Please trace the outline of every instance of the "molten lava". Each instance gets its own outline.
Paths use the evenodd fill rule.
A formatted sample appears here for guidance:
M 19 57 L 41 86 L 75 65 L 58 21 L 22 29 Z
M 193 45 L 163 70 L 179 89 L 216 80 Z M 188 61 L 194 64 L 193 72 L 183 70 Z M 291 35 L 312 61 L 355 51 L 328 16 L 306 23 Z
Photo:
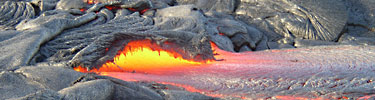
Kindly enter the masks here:
M 243 99 L 260 98 L 271 98 L 283 100 L 325 100 L 319 93 L 308 89 L 318 89 L 318 86 L 330 86 L 328 85 L 321 85 L 310 78 L 313 77 L 318 78 L 315 80 L 325 80 L 325 77 L 332 77 L 330 76 L 322 76 L 316 77 L 317 73 L 324 71 L 328 73 L 334 73 L 338 75 L 341 73 L 357 74 L 366 70 L 374 70 L 366 65 L 355 64 L 356 68 L 342 68 L 350 62 L 357 62 L 356 60 L 346 59 L 343 61 L 337 61 L 338 54 L 336 50 L 343 50 L 345 54 L 358 54 L 351 48 L 341 47 L 337 49 L 309 49 L 303 48 L 297 49 L 275 50 L 270 50 L 258 52 L 248 52 L 238 53 L 228 52 L 220 49 L 213 43 L 211 43 L 214 56 L 217 61 L 196 62 L 194 61 L 183 59 L 181 51 L 177 50 L 164 49 L 158 45 L 152 43 L 149 40 L 131 41 L 123 50 L 122 49 L 113 61 L 107 63 L 98 69 L 94 69 L 89 72 L 96 72 L 101 75 L 112 77 L 127 81 L 145 81 L 154 82 L 182 87 L 191 92 L 197 92 L 214 97 L 234 97 Z M 328 96 L 328 99 L 350 99 L 347 94 Z M 369 65 L 375 65 L 374 60 L 361 60 L 362 63 Z M 88 72 L 85 68 L 78 67 L 74 69 L 83 72 Z M 326 84 L 334 84 L 339 80 L 331 80 L 336 82 L 330 82 L 328 78 Z M 365 99 L 374 97 L 374 95 L 361 97 Z M 372 84 L 372 80 L 369 80 L 364 83 Z M 371 55 L 367 51 L 359 53 L 367 53 L 367 55 Z M 308 83 L 304 80 L 313 80 Z M 293 82 L 296 82 L 292 85 L 287 85 Z M 329 89 L 332 87 L 327 87 L 323 89 Z M 323 62 L 326 60 L 330 62 Z M 137 73 L 130 73 L 134 71 Z M 284 93 L 291 93 L 290 95 Z M 303 95 L 305 93 L 310 95 Z M 166 46 L 176 48 L 172 46 Z M 370 57 L 365 55 L 362 56 Z
M 95 68 L 89 71 L 88 72 L 139 72 L 152 73 L 156 74 L 158 70 L 175 69 L 187 67 L 193 67 L 204 63 L 208 63 L 211 61 L 204 62 L 200 62 L 189 60 L 184 59 L 181 54 L 177 53 L 170 49 L 166 50 L 162 48 L 158 45 L 155 43 L 151 43 L 151 41 L 149 40 L 138 40 L 136 41 L 132 41 L 128 43 L 124 49 L 119 51 L 117 55 L 114 57 L 113 61 L 110 61 L 102 65 L 99 69 L 95 69 Z M 77 71 L 83 72 L 87 72 L 86 69 L 79 66 L 80 67 L 73 68 Z M 169 43 L 164 43 L 164 45 L 169 45 L 170 47 L 174 47 L 173 44 Z

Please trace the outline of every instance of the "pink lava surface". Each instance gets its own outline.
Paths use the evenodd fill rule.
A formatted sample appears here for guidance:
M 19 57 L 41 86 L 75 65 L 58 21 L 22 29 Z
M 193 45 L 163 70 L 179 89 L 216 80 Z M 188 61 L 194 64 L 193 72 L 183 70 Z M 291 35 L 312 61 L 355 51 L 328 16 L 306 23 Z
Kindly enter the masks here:
M 152 73 L 110 72 L 102 72 L 99 74 L 117 78 L 128 81 L 149 81 L 179 86 L 183 87 L 192 92 L 199 92 L 211 96 L 226 98 L 230 97 L 246 99 L 253 98 L 300 99 L 345 99 L 349 98 L 362 99 L 370 98 L 375 90 L 375 85 L 373 81 L 375 78 L 375 46 L 345 46 L 325 46 L 309 48 L 286 49 L 278 50 L 271 50 L 255 52 L 231 53 L 215 48 L 218 55 L 214 56 L 218 61 L 197 66 L 181 67 L 177 66 L 171 69 L 155 69 Z

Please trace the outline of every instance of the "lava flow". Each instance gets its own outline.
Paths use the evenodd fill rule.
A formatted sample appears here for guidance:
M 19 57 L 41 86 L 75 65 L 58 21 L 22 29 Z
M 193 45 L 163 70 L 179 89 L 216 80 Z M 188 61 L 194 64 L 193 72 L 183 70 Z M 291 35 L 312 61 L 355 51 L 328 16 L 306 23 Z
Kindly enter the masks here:
M 373 49 L 351 46 L 329 47 L 305 48 L 278 50 L 270 50 L 255 52 L 234 53 L 221 50 L 211 43 L 213 49 L 216 61 L 197 62 L 184 59 L 180 54 L 173 51 L 164 49 L 148 40 L 131 41 L 115 58 L 113 62 L 108 62 L 98 69 L 94 69 L 89 72 L 95 72 L 101 75 L 109 76 L 127 81 L 143 81 L 154 82 L 182 87 L 191 92 L 198 92 L 209 96 L 218 97 L 232 97 L 245 99 L 250 98 L 265 98 L 305 100 L 308 99 L 340 99 L 350 98 L 352 94 L 336 92 L 343 89 L 339 87 L 350 87 L 356 90 L 361 90 L 365 86 L 373 86 L 375 78 L 367 76 L 372 76 L 375 69 L 372 65 L 375 65 Z M 337 95 L 330 94 L 324 95 L 320 94 L 315 90 L 321 90 L 324 92 L 330 92 L 337 93 Z M 83 72 L 87 72 L 84 68 L 78 67 L 74 69 Z M 358 96 L 364 96 L 370 94 L 362 94 Z M 348 68 L 346 66 L 356 66 Z M 135 73 L 132 73 L 134 69 Z
M 151 41 L 149 40 L 135 40 L 137 41 L 132 41 L 128 43 L 124 49 L 118 52 L 118 54 L 114 57 L 113 61 L 108 62 L 104 64 L 98 69 L 95 68 L 89 71 L 85 70 L 87 69 L 80 67 L 73 68 L 77 71 L 84 72 L 97 72 L 95 73 L 104 72 L 136 72 L 151 73 L 156 74 L 159 72 L 156 70 L 165 70 L 180 69 L 186 67 L 190 67 L 190 68 L 198 65 L 206 63 L 210 63 L 212 61 L 205 61 L 201 62 L 190 60 L 183 59 L 182 55 L 172 50 L 165 50 L 155 43 L 151 43 Z M 164 43 L 164 45 L 169 45 L 173 47 L 174 46 L 170 43 Z

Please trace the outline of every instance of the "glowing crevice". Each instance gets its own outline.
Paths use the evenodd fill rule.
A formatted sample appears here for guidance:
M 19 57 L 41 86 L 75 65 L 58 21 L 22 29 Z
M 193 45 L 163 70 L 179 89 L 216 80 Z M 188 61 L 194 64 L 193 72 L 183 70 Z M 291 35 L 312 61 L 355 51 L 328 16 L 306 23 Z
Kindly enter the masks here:
M 210 63 L 211 61 L 209 60 L 200 62 L 196 61 L 188 60 L 184 59 L 182 55 L 172 50 L 165 50 L 155 43 L 153 43 L 149 40 L 135 40 L 137 41 L 133 41 L 129 42 L 123 50 L 119 51 L 112 61 L 110 61 L 104 64 L 98 69 L 94 68 L 89 71 L 85 68 L 83 68 L 80 66 L 73 68 L 77 71 L 83 72 L 97 72 L 95 73 L 102 72 L 136 72 L 151 73 L 158 74 L 157 70 L 177 69 L 187 67 L 192 67 L 196 66 L 197 67 L 202 64 Z

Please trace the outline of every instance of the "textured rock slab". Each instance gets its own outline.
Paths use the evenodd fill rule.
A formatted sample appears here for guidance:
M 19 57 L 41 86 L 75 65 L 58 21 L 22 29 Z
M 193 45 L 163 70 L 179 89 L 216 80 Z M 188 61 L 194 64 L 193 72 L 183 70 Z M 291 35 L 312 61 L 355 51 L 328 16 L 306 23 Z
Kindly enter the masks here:
M 141 84 L 134 82 L 128 82 L 118 79 L 112 77 L 102 76 L 96 76 L 97 79 L 106 79 L 111 80 L 114 84 L 115 82 L 115 91 L 117 91 L 113 94 L 113 98 L 111 99 L 129 99 L 133 98 L 144 99 L 148 99 L 153 98 L 151 99 L 158 100 L 163 98 L 163 97 L 153 89 L 152 89 L 149 87 L 147 87 L 142 84 Z M 128 95 L 123 95 L 126 94 Z M 142 97 L 139 97 L 140 96 Z
M 374 43 L 375 34 L 375 26 L 374 21 L 375 23 L 374 16 L 374 9 L 375 1 L 371 0 L 346 0 L 346 3 L 349 15 L 349 18 L 346 30 L 347 30 L 338 42 L 348 44 L 373 45 L 375 42 Z
M 24 23 L 20 24 L 16 27 L 18 31 L 13 31 L 13 30 L 4 32 L 8 34 L 15 34 L 13 35 L 6 35 L 9 37 L 0 41 L 0 53 L 4 55 L 0 57 L 0 70 L 13 70 L 19 66 L 25 66 L 36 61 L 32 61 L 33 58 L 39 50 L 39 47 L 44 43 L 48 41 L 54 37 L 59 34 L 65 29 L 66 29 L 78 26 L 94 19 L 97 16 L 93 13 L 89 13 L 80 17 L 76 17 L 70 14 L 64 13 L 57 14 L 48 16 L 43 16 L 35 19 L 27 21 L 29 22 L 24 21 Z M 0 32 L 1 35 L 3 32 Z
M 63 99 L 61 95 L 54 91 L 50 90 L 42 90 L 35 93 L 32 93 L 23 97 L 17 98 L 13 98 L 9 100 L 59 100 Z
M 71 87 L 65 88 L 64 89 L 59 91 L 58 93 L 62 95 L 63 95 L 64 99 L 77 99 L 90 100 L 94 99 L 99 100 L 106 100 L 111 99 L 122 100 L 126 99 L 127 100 L 162 100 L 162 97 L 158 94 L 152 90 L 136 84 L 132 84 L 130 83 L 113 80 L 101 79 L 99 79 L 95 80 L 78 83 Z
M 139 99 L 146 100 L 161 100 L 164 98 L 154 90 L 136 83 L 127 82 L 109 77 L 105 77 L 92 74 L 86 74 L 74 71 L 74 70 L 65 68 L 50 66 L 29 66 L 27 67 L 23 67 L 19 69 L 14 72 L 6 72 L 4 71 L 0 73 L 1 80 L 0 85 L 1 99 L 29 100 L 32 99 L 69 99 L 67 100 L 75 99 L 84 100 L 101 99 L 99 100 L 117 99 L 124 100 L 122 99 L 139 100 Z
M 241 0 L 240 4 L 236 10 L 237 18 L 246 22 L 249 24 L 252 24 L 264 31 L 271 40 L 277 39 L 281 37 L 296 37 L 314 40 L 324 40 L 329 41 L 336 40 L 340 34 L 346 24 L 348 17 L 345 5 L 343 1 L 339 0 L 275 0 Z
M 37 66 L 39 67 L 24 67 L 16 70 L 15 72 L 20 73 L 21 73 L 26 76 L 29 80 L 33 80 L 33 81 L 37 82 L 42 85 L 46 88 L 56 91 L 58 91 L 71 85 L 78 79 L 85 74 L 78 72 L 77 72 L 73 70 L 64 68 L 55 67 L 49 66 L 41 67 Z
M 128 87 L 123 86 L 119 85 L 115 85 L 115 90 L 116 92 L 112 95 L 114 95 L 112 99 L 121 100 L 126 100 L 124 99 L 129 100 L 162 100 L 161 96 L 158 96 L 147 94 L 148 93 L 143 91 L 147 89 L 145 89 L 139 88 L 138 90 L 134 90 Z M 127 95 L 124 95 L 125 94 Z
M 92 80 L 94 81 L 89 81 L 81 83 L 78 83 L 71 87 L 63 89 L 57 92 L 62 95 L 63 95 L 64 99 L 69 100 L 78 100 L 76 99 L 85 100 L 94 100 L 92 99 L 99 100 L 106 100 L 111 99 L 111 96 L 114 91 L 114 87 L 112 82 L 108 80 Z
M 141 84 L 136 83 L 132 82 L 126 82 L 119 79 L 112 78 L 108 77 L 107 79 L 110 79 L 113 83 L 117 84 L 115 86 L 115 91 L 116 91 L 113 95 L 113 99 L 147 99 L 160 100 L 164 98 L 158 93 L 154 90 L 149 88 L 149 87 L 144 86 Z M 128 95 L 123 95 L 126 94 Z
M 38 91 L 44 88 L 44 87 L 36 82 L 32 81 L 30 81 L 21 74 L 17 73 L 2 71 L 4 72 L 0 72 L 0 99 L 5 99 L 21 97 Z
M 36 15 L 36 11 L 31 3 L 22 1 L 18 2 L 13 0 L 9 0 L 5 1 L 0 1 L 0 30 L 10 30 L 10 29 L 14 30 L 16 28 L 14 28 L 17 24 L 26 19 L 30 19 L 35 17 Z
M 201 9 L 205 12 L 212 11 L 220 12 L 229 14 L 233 12 L 235 10 L 236 6 L 236 0 L 176 0 L 177 4 L 181 5 L 192 4 L 196 5 L 197 7 Z
M 334 42 L 325 41 L 315 40 L 306 40 L 300 39 L 296 39 L 295 38 L 294 43 L 295 41 L 294 46 L 299 48 L 302 47 L 310 47 L 315 46 L 330 45 L 338 45 L 338 43 Z
M 161 91 L 160 91 L 164 97 L 165 100 L 214 100 L 216 99 L 205 95 L 203 95 L 199 93 L 193 93 L 185 91 L 171 90 L 163 90 Z
M 346 0 L 346 4 L 348 8 L 349 16 L 349 21 L 348 19 L 349 26 L 351 26 L 350 24 L 354 24 L 354 26 L 360 25 L 364 25 L 363 26 L 359 26 L 360 27 L 366 26 L 364 28 L 371 28 L 375 27 L 374 21 L 375 22 L 373 14 L 375 13 L 373 8 L 374 8 L 375 1 L 371 0 Z

